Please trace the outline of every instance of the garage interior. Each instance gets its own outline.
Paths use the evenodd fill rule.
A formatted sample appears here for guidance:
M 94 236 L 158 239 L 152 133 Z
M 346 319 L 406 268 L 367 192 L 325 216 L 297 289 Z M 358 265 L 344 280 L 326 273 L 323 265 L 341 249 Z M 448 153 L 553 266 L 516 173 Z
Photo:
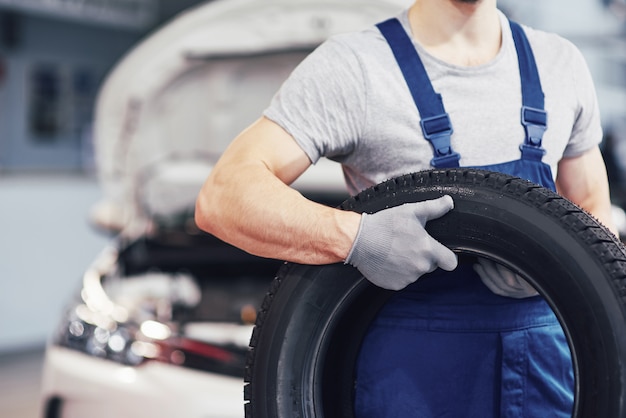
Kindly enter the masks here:
M 89 7 L 90 1 L 45 0 L 0 0 L 0 232 L 0 357 L 0 417 L 33 418 L 41 416 L 40 384 L 44 350 L 64 305 L 75 290 L 77 281 L 97 253 L 112 239 L 112 235 L 96 228 L 89 221 L 89 213 L 102 194 L 96 175 L 90 129 L 93 119 L 93 106 L 99 87 L 107 73 L 130 48 L 179 13 L 205 1 L 199 0 L 125 0 L 92 2 L 110 7 L 110 15 Z M 619 207 L 626 207 L 626 3 L 622 0 L 556 0 L 548 2 L 499 1 L 499 7 L 519 22 L 560 34 L 575 43 L 584 54 L 596 84 L 605 135 L 603 147 L 612 189 L 612 201 Z

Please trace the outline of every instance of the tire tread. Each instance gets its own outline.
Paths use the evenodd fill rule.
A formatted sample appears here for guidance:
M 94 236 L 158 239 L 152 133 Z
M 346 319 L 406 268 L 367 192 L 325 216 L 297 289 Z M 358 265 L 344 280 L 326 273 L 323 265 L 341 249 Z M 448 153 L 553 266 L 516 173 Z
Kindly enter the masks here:
M 550 190 L 520 178 L 515 178 L 504 174 L 471 168 L 441 170 L 437 169 L 412 173 L 392 179 L 371 187 L 348 199 L 339 206 L 340 209 L 361 212 L 368 202 L 374 199 L 379 200 L 382 195 L 393 195 L 407 193 L 407 189 L 418 187 L 426 187 L 441 190 L 442 195 L 446 185 L 451 185 L 496 191 L 505 196 L 513 197 L 539 210 L 551 218 L 556 220 L 571 234 L 575 234 L 577 238 L 586 244 L 600 261 L 608 266 L 607 271 L 622 302 L 626 303 L 626 252 L 619 239 L 615 236 L 596 219 L 583 209 Z M 251 339 L 245 371 L 244 386 L 245 418 L 253 418 L 254 391 L 251 385 L 254 380 L 255 352 L 267 313 L 270 308 L 275 295 L 291 268 L 291 263 L 285 263 L 280 269 L 271 285 L 260 309 Z

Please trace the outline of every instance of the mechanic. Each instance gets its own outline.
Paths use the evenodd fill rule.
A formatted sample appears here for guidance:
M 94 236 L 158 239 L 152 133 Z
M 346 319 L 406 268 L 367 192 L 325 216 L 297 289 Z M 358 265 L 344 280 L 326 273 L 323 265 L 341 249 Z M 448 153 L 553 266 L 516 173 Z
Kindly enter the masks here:
M 574 381 L 570 354 L 562 329 L 545 300 L 527 282 L 504 267 L 485 260 L 459 263 L 455 254 L 428 235 L 423 225 L 454 208 L 449 196 L 425 202 L 406 204 L 368 215 L 342 211 L 310 202 L 288 185 L 323 156 L 341 163 L 349 190 L 354 193 L 390 178 L 433 167 L 478 167 L 522 177 L 556 191 L 587 210 L 613 231 L 606 171 L 598 146 L 602 137 L 597 100 L 591 77 L 582 55 L 572 44 L 556 35 L 513 24 L 497 9 L 496 0 L 416 0 L 409 9 L 389 20 L 361 32 L 338 35 L 325 42 L 293 71 L 262 116 L 231 143 L 203 186 L 196 205 L 196 221 L 199 227 L 253 254 L 307 264 L 352 263 L 372 284 L 397 291 L 370 327 L 358 359 L 355 399 L 356 417 L 571 417 Z

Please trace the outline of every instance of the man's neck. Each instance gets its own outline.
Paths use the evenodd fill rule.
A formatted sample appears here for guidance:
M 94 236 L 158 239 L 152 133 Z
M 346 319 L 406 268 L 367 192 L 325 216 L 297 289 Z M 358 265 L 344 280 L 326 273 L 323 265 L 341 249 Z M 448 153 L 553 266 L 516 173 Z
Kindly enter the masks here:
M 497 54 L 501 45 L 501 27 L 496 5 L 496 0 L 416 0 L 408 12 L 413 36 L 429 53 L 442 60 L 451 64 L 462 66 L 475 66 L 484 64 L 492 60 Z

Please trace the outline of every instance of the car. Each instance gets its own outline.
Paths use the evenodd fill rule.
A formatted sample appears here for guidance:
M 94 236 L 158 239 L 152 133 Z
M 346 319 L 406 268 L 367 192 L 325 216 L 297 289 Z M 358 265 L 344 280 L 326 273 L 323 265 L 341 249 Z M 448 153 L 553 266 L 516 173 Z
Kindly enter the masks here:
M 224 148 L 235 135 L 259 116 L 290 71 L 321 42 L 334 33 L 364 28 L 410 5 L 404 0 L 232 0 L 208 2 L 179 14 L 132 49 L 111 71 L 98 93 L 94 125 L 95 155 L 103 198 L 89 215 L 95 227 L 111 232 L 111 240 L 85 272 L 74 298 L 69 302 L 46 349 L 42 385 L 42 408 L 45 418 L 151 417 L 224 418 L 244 416 L 243 376 L 248 344 L 259 306 L 282 261 L 253 256 L 199 230 L 193 220 L 194 203 L 201 186 Z M 292 187 L 314 200 L 334 207 L 347 197 L 340 165 L 324 160 L 307 171 Z

